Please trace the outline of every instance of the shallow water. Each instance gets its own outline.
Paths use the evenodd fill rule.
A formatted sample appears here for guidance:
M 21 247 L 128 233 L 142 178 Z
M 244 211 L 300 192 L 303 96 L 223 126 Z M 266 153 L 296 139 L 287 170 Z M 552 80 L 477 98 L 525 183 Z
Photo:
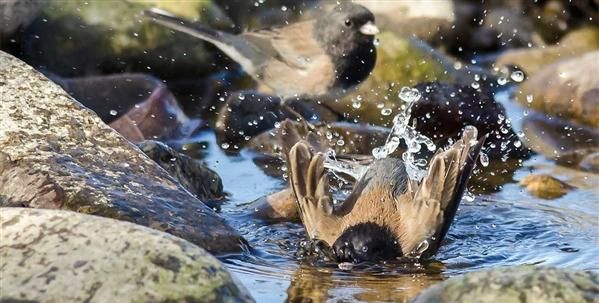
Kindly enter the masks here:
M 217 146 L 213 132 L 203 132 L 193 138 L 193 142 L 204 142 L 203 159 L 221 175 L 226 191 L 230 193 L 229 201 L 221 207 L 221 214 L 247 238 L 254 250 L 240 255 L 224 256 L 220 258 L 246 287 L 258 302 L 300 301 L 309 298 L 316 302 L 333 300 L 368 302 L 391 301 L 407 301 L 423 289 L 444 279 L 467 272 L 507 265 L 536 264 L 599 271 L 599 185 L 599 176 L 580 172 L 556 166 L 542 156 L 536 154 L 514 173 L 512 181 L 504 184 L 498 192 L 478 195 L 473 201 L 463 200 L 452 226 L 435 260 L 426 264 L 406 264 L 396 263 L 359 265 L 350 270 L 342 270 L 335 267 L 315 267 L 298 262 L 294 256 L 296 243 L 303 237 L 302 225 L 291 223 L 267 224 L 250 216 L 252 210 L 247 206 L 248 202 L 284 187 L 284 181 L 266 175 L 252 160 L 255 155 L 247 151 L 229 156 Z M 544 200 L 532 196 L 516 183 L 532 171 L 551 174 L 578 187 L 560 199 Z M 508 109 L 508 114 L 517 130 L 524 110 L 508 101 L 506 93 L 497 96 Z

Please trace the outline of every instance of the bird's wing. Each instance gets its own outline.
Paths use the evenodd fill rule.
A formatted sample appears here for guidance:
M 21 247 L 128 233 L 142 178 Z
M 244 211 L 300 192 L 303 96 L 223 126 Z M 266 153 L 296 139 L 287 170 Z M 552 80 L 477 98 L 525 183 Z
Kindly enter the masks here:
M 432 255 L 436 252 L 448 229 L 454 217 L 479 154 L 486 137 L 476 140 L 477 132 L 474 127 L 467 127 L 459 141 L 446 151 L 438 152 L 433 157 L 427 175 L 413 195 L 409 192 L 398 198 L 397 207 L 401 217 L 400 228 L 400 244 L 404 253 L 427 257 Z
M 308 235 L 312 239 L 324 240 L 330 247 L 339 236 L 341 225 L 338 217 L 333 214 L 333 199 L 330 193 L 329 184 L 329 179 L 324 167 L 324 155 L 321 153 L 315 153 L 306 141 L 300 141 L 291 148 L 288 154 L 289 176 L 290 183 L 298 204 L 299 213 Z
M 313 33 L 314 21 L 305 21 L 279 28 L 274 28 L 248 32 L 241 35 L 244 37 L 264 53 L 294 68 L 307 69 L 314 60 L 321 56 L 325 55 L 325 52 L 313 37 Z

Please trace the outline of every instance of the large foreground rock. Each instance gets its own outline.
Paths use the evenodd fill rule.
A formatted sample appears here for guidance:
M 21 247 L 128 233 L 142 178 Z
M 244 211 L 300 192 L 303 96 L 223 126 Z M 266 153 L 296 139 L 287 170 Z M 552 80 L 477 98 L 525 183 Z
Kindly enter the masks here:
M 445 302 L 469 302 L 473 303 L 500 302 L 533 302 L 556 303 L 595 302 L 599 301 L 599 276 L 589 272 L 580 272 L 529 266 L 519 266 L 493 269 L 488 271 L 469 273 L 462 276 L 450 279 L 427 289 L 414 299 L 412 303 Z
M 61 208 L 133 222 L 165 231 L 195 243 L 214 253 L 239 250 L 242 237 L 208 207 L 192 196 L 160 167 L 112 129 L 103 123 L 99 117 L 72 99 L 59 87 L 21 61 L 0 51 L 0 206 L 15 206 L 53 208 Z
M 246 290 L 234 281 L 229 273 L 220 262 L 204 250 L 182 239 L 138 225 L 94 216 L 78 214 L 68 211 L 19 208 L 0 208 L 1 239 L 0 254 L 0 301 L 7 302 L 125 302 L 252 302 Z

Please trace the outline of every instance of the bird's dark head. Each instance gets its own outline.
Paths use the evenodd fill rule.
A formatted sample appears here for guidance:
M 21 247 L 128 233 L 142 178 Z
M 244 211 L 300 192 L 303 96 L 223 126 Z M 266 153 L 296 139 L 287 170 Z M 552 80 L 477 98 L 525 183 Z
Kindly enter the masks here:
M 348 51 L 354 44 L 363 44 L 368 43 L 372 44 L 374 37 L 379 31 L 375 24 L 375 17 L 373 13 L 365 7 L 361 5 L 352 3 L 348 1 L 338 5 L 331 11 L 324 15 L 318 20 L 315 28 L 317 39 L 326 46 L 336 47 L 342 50 Z
M 333 245 L 333 250 L 338 262 L 352 262 L 357 263 L 365 261 L 375 261 L 390 260 L 395 258 L 401 256 L 401 251 L 398 242 L 391 231 L 386 227 L 371 223 L 361 223 L 346 229 Z

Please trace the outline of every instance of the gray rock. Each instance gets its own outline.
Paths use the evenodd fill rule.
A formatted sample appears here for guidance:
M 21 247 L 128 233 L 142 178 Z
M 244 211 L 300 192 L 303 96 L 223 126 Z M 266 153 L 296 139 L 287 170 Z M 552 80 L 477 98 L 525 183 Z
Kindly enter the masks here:
M 137 144 L 140 149 L 169 173 L 173 177 L 178 180 L 180 184 L 202 201 L 207 202 L 217 202 L 214 200 L 222 200 L 224 196 L 222 181 L 219 175 L 214 171 L 209 168 L 203 163 L 188 156 L 178 152 L 161 142 L 148 140 Z
M 219 216 L 193 196 L 142 152 L 101 121 L 99 117 L 68 96 L 65 91 L 21 61 L 0 51 L 0 149 L 3 154 L 0 159 L 0 206 L 14 206 L 67 208 L 71 210 L 128 221 L 165 231 L 190 241 L 214 253 L 233 251 L 238 251 L 245 240 Z M 30 192 L 32 196 L 27 196 L 23 192 Z
M 595 76 L 599 68 L 599 51 L 593 51 L 579 56 L 562 60 L 554 63 L 543 68 L 520 85 L 519 91 L 516 95 L 518 101 L 537 110 L 562 118 L 573 120 L 599 129 L 599 79 Z
M 596 273 L 528 266 L 512 267 L 498 268 L 486 271 L 469 273 L 459 277 L 451 278 L 444 282 L 428 288 L 414 299 L 412 303 L 439 302 L 469 302 L 473 303 L 494 302 L 537 302 L 552 303 L 599 302 L 599 277 Z
M 28 25 L 37 17 L 41 10 L 48 2 L 40 0 L 2 0 L 0 3 L 0 40 L 13 34 L 19 27 L 23 27 Z
M 99 217 L 79 214 L 68 211 L 19 208 L 0 208 L 0 223 L 2 227 L 0 253 L 0 282 L 2 286 L 0 301 L 71 302 L 246 302 L 253 301 L 243 286 L 237 283 L 221 263 L 204 250 L 182 239 L 138 225 Z
M 500 55 L 495 62 L 495 66 L 500 67 L 509 66 L 513 65 L 524 71 L 529 77 L 538 72 L 546 66 L 560 60 L 581 55 L 599 48 L 599 27 L 585 27 L 570 32 L 559 41 L 559 44 L 542 47 L 513 49 L 505 52 Z

